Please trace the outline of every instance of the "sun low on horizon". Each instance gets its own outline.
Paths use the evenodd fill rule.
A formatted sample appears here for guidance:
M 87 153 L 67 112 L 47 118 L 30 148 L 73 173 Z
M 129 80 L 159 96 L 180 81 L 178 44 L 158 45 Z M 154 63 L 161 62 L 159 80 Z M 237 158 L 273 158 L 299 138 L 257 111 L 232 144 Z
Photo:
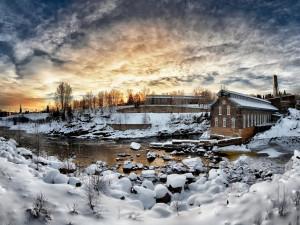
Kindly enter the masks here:
M 100 91 L 118 90 L 125 93 L 128 88 L 138 91 L 145 86 L 157 94 L 177 90 L 184 90 L 185 94 L 190 94 L 197 85 L 217 93 L 221 86 L 247 94 L 264 94 L 272 92 L 272 78 L 274 74 L 278 75 L 280 89 L 293 93 L 299 92 L 300 74 L 300 17 L 299 13 L 300 3 L 296 1 L 286 1 L 278 2 L 237 0 L 239 1 L 155 0 L 100 0 L 85 1 L 79 0 L 28 1 L 24 0 L 12 1 L 5 0 L 0 2 L 0 110 L 18 111 L 21 103 L 24 110 L 42 110 L 48 105 L 54 105 L 53 97 L 59 82 L 65 82 L 71 84 L 74 99 L 79 99 L 89 91 L 96 95 Z

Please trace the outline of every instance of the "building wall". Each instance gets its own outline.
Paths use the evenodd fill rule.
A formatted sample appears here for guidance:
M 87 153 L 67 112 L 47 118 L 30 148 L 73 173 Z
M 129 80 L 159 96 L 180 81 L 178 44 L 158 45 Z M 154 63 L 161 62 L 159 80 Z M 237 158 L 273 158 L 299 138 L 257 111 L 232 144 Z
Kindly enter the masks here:
M 143 105 L 137 108 L 133 107 L 131 107 L 118 109 L 117 111 L 121 113 L 146 113 L 144 112 L 151 113 L 190 113 L 209 112 L 208 107 L 198 108 L 193 108 L 181 106 L 145 106 Z
M 223 118 L 226 118 L 226 128 L 232 128 L 232 124 L 231 119 L 234 118 L 235 118 L 236 124 L 235 128 L 237 129 L 241 129 L 242 127 L 241 110 L 238 108 L 237 108 L 235 104 L 228 100 L 229 99 L 225 96 L 221 96 L 223 97 L 219 97 L 218 101 L 213 107 L 211 110 L 211 127 L 215 127 L 215 118 L 218 118 L 218 127 L 220 128 L 224 128 L 223 125 Z M 227 106 L 230 106 L 230 115 L 227 115 Z M 219 109 L 220 105 L 222 108 L 222 115 L 219 115 Z
M 211 135 L 213 136 L 214 134 L 227 136 L 232 137 L 242 137 L 242 140 L 245 141 L 255 135 L 255 126 L 266 123 L 271 122 L 271 118 L 272 112 L 258 110 L 242 109 L 237 108 L 235 104 L 228 100 L 228 96 L 221 96 L 211 109 Z M 232 118 L 235 118 L 235 128 L 232 128 Z M 227 115 L 227 106 L 230 106 L 230 115 Z M 226 127 L 223 126 L 223 118 L 226 118 Z M 215 119 L 218 118 L 218 126 L 215 126 Z M 220 105 L 222 109 L 220 116 L 219 114 L 219 109 Z M 244 124 L 244 114 L 246 116 L 245 127 Z M 248 119 L 248 114 L 249 116 L 249 122 Z

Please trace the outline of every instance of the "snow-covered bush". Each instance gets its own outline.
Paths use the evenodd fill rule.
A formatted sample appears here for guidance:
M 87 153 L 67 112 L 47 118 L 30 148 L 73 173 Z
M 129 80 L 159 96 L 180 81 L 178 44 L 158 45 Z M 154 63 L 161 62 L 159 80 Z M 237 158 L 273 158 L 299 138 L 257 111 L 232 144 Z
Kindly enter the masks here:
M 38 193 L 35 198 L 31 208 L 29 208 L 26 210 L 32 218 L 38 219 L 42 218 L 46 220 L 51 220 L 51 210 L 49 209 L 47 199 L 43 193 Z

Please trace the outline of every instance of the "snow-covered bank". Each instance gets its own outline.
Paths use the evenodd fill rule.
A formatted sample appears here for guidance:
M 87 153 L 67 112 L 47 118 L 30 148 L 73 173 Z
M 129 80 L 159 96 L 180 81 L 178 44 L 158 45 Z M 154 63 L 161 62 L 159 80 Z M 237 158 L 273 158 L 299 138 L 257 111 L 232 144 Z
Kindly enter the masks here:
M 257 171 L 261 177 L 265 177 L 264 181 L 249 186 L 249 171 L 257 167 L 251 158 L 244 156 L 232 163 L 225 160 L 220 163 L 220 168 L 211 170 L 208 175 L 203 174 L 198 177 L 194 177 L 188 173 L 181 175 L 157 175 L 162 179 L 156 182 L 152 179 L 139 177 L 132 174 L 128 177 L 105 169 L 105 163 L 98 163 L 93 172 L 89 170 L 73 172 L 69 176 L 59 173 L 58 168 L 69 166 L 72 168 L 72 163 L 63 163 L 53 157 L 36 157 L 28 150 L 16 147 L 14 140 L 7 141 L 0 139 L 0 199 L 0 224 L 40 224 L 43 220 L 43 213 L 35 208 L 33 203 L 38 199 L 37 194 L 42 193 L 45 201 L 45 207 L 51 216 L 48 224 L 163 224 L 204 224 L 208 225 L 241 224 L 297 224 L 297 217 L 299 213 L 299 205 L 300 173 L 300 152 L 296 150 L 284 174 L 274 174 L 263 171 Z M 198 158 L 185 161 L 190 167 L 202 166 Z M 145 175 L 155 175 L 154 171 L 149 170 Z M 36 220 L 34 215 L 38 211 L 40 215 Z M 87 175 L 87 171 L 97 175 Z
M 253 149 L 259 153 L 269 155 L 270 158 L 275 157 L 282 156 L 286 154 L 289 155 L 293 154 L 294 149 L 300 150 L 299 145 L 300 147 L 300 111 L 295 109 L 289 109 L 289 115 L 282 118 L 274 125 L 271 129 L 261 133 L 258 133 L 253 139 L 247 146 L 248 148 Z
M 124 138 L 137 138 L 158 136 L 167 135 L 173 135 L 201 133 L 209 129 L 209 122 L 207 119 L 207 113 L 115 113 L 105 113 L 98 111 L 91 111 L 90 113 L 86 114 L 79 112 L 74 113 L 72 120 L 62 121 L 47 119 L 48 114 L 33 114 L 23 115 L 29 120 L 27 123 L 23 122 L 13 122 L 14 118 L 17 118 L 21 115 L 14 115 L 0 120 L 0 126 L 7 126 L 14 130 L 23 130 L 29 133 L 34 133 L 38 132 L 43 134 L 58 135 L 75 136 L 81 138 L 107 138 L 111 139 Z M 152 124 L 148 129 L 132 129 L 123 131 L 119 130 L 115 130 L 107 124 L 122 125 L 131 124 Z M 37 123 L 36 120 L 46 120 L 42 123 Z

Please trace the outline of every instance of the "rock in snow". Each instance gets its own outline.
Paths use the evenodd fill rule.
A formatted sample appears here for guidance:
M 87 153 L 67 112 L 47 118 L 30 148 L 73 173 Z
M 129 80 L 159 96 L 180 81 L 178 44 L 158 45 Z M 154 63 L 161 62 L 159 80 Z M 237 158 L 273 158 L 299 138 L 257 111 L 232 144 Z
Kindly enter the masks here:
M 179 193 L 183 190 L 186 180 L 186 176 L 182 175 L 174 174 L 172 174 L 167 176 L 167 186 L 169 190 L 173 193 L 177 192 Z
M 130 146 L 131 149 L 134 150 L 139 150 L 141 147 L 142 146 L 138 143 L 134 142 L 132 142 Z

